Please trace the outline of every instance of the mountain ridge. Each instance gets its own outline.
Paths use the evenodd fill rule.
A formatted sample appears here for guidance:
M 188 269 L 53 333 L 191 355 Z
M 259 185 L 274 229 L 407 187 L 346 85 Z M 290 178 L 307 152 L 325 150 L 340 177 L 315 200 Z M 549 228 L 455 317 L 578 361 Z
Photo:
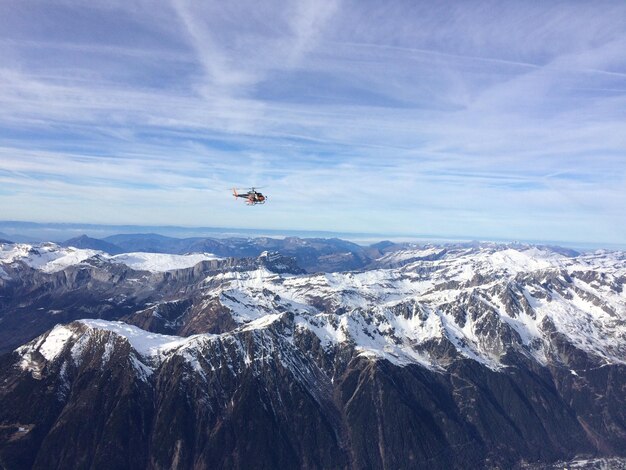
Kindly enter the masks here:
M 78 448 L 85 448 L 85 467 L 111 459 L 123 467 L 160 468 L 200 465 L 245 468 L 256 465 L 287 468 L 379 468 L 421 466 L 438 468 L 521 468 L 525 465 L 572 460 L 581 455 L 593 458 L 626 456 L 626 418 L 626 253 L 601 251 L 574 255 L 549 248 L 523 245 L 459 244 L 404 247 L 383 253 L 365 270 L 328 273 L 304 273 L 292 258 L 268 251 L 257 258 L 210 259 L 188 268 L 159 272 L 139 271 L 97 255 L 50 274 L 17 261 L 0 265 L 5 272 L 0 294 L 16 296 L 17 305 L 0 299 L 0 321 L 9 325 L 11 317 L 25 320 L 31 310 L 51 319 L 40 335 L 2 357 L 0 401 L 8 405 L 0 415 L 0 458 L 5 462 L 43 467 L 45 461 L 67 466 Z M 88 406 L 98 423 L 90 441 L 83 440 L 81 403 L 101 403 L 113 419 L 102 423 L 99 408 Z M 126 428 L 137 440 L 133 453 L 122 440 Z M 49 409 L 45 418 L 33 416 L 31 405 Z M 52 305 L 61 313 L 42 313 L 37 305 Z M 32 294 L 46 284 L 51 286 L 39 300 Z M 19 290 L 15 278 L 33 286 Z M 76 294 L 89 288 L 89 300 Z

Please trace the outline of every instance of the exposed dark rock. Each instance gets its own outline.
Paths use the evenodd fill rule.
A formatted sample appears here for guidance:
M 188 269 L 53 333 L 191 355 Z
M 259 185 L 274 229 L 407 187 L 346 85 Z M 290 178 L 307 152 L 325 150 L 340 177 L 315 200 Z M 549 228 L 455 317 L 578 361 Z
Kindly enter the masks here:
M 491 371 L 473 360 L 453 359 L 445 372 L 436 372 L 414 365 L 401 368 L 388 362 L 354 357 L 339 374 L 318 365 L 319 355 L 302 340 L 297 347 L 286 341 L 290 328 L 289 319 L 269 329 L 247 331 L 210 342 L 193 352 L 197 366 L 177 354 L 151 372 L 127 342 L 109 331 L 86 330 L 80 323 L 72 326 L 78 335 L 53 361 L 22 371 L 18 354 L 4 356 L 0 362 L 0 404 L 0 460 L 5 468 L 91 468 L 95 467 L 136 468 L 184 468 L 205 467 L 232 468 L 511 468 L 523 462 L 551 462 L 572 458 L 576 455 L 625 455 L 626 370 L 621 366 L 608 366 L 573 375 L 568 370 L 539 368 L 521 357 L 505 371 Z M 80 340 L 80 353 L 73 352 Z

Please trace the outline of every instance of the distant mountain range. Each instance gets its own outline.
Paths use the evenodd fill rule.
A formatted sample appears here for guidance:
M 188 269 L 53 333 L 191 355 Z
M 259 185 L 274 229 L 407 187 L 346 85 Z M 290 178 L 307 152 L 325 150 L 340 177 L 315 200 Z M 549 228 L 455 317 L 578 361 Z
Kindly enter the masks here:
M 80 236 L 69 239 L 62 243 L 61 246 L 97 250 L 113 255 L 123 253 L 124 251 L 121 247 L 103 240 L 92 238 L 85 235 Z M 142 252 L 146 250 L 138 250 Z
M 89 237 L 85 235 L 67 240 L 60 245 L 64 246 L 104 251 L 109 254 L 140 252 L 177 254 L 196 253 L 211 253 L 219 257 L 255 257 L 266 251 L 277 251 L 287 256 L 293 256 L 301 267 L 311 272 L 321 271 L 328 272 L 364 268 L 384 251 L 376 247 L 365 247 L 340 239 L 305 238 L 289 237 L 280 239 L 267 237 L 251 238 L 208 238 L 198 237 L 182 239 L 155 234 L 121 234 L 107 237 L 101 240 Z M 402 245 L 390 244 L 385 249 L 397 248 Z
M 100 239 L 96 239 L 84 235 L 67 240 L 61 246 L 98 250 L 112 255 L 137 252 L 178 254 L 197 253 L 211 253 L 220 257 L 255 257 L 266 251 L 276 251 L 286 256 L 293 256 L 299 265 L 309 272 L 333 272 L 366 268 L 385 254 L 417 246 L 412 243 L 395 243 L 388 241 L 383 241 L 367 246 L 357 244 L 336 238 L 301 238 L 297 237 L 275 238 L 266 237 L 248 238 L 209 238 L 205 237 L 183 238 L 168 237 L 157 234 L 119 234 Z M 538 245 L 566 256 L 577 256 L 580 252 L 567 248 Z M 478 246 L 480 242 L 470 242 L 456 246 Z
M 74 223 L 43 223 L 19 221 L 0 221 L 0 231 L 9 234 L 9 240 L 28 243 L 38 243 L 48 241 L 60 242 L 67 239 L 79 237 L 83 234 L 99 239 L 118 234 L 132 234 L 153 233 L 175 238 L 190 238 L 201 237 L 219 238 L 234 237 L 247 238 L 263 236 L 272 237 L 282 237 L 289 236 L 311 238 L 324 238 L 341 237 L 346 239 L 357 238 L 361 239 L 384 238 L 382 235 L 323 231 L 299 230 L 282 230 L 238 228 L 200 227 L 159 226 L 125 225 L 86 224 Z
M 120 234 L 156 234 L 170 238 L 186 239 L 203 238 L 217 239 L 232 238 L 241 238 L 245 239 L 262 237 L 275 238 L 292 237 L 309 239 L 313 238 L 322 239 L 339 238 L 363 245 L 386 239 L 396 240 L 411 240 L 417 243 L 453 243 L 475 239 L 488 240 L 499 243 L 508 243 L 509 240 L 487 238 L 478 235 L 457 237 L 441 234 L 421 234 L 409 233 L 405 234 L 341 232 L 302 230 L 202 227 L 119 225 L 69 223 L 43 223 L 19 221 L 0 221 L 0 232 L 7 234 L 7 239 L 15 242 L 28 243 L 54 242 L 59 243 L 85 235 L 97 239 L 103 239 Z M 593 243 L 539 240 L 518 240 L 525 243 L 569 247 L 581 251 L 604 248 L 617 250 L 626 249 L 626 245 L 620 244 Z

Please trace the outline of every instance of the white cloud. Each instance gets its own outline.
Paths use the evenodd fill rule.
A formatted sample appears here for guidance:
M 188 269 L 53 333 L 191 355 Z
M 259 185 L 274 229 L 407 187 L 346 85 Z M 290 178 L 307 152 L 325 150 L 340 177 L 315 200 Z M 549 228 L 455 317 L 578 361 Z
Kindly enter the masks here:
M 89 218 L 90 222 L 149 223 L 372 231 L 469 236 L 626 241 L 626 223 L 619 215 L 626 201 L 626 130 L 624 126 L 626 103 L 626 31 L 621 20 L 626 8 L 621 2 L 536 4 L 512 2 L 332 2 L 196 2 L 173 0 L 169 5 L 124 1 L 105 7 L 66 0 L 64 9 L 81 9 L 89 21 L 125 18 L 125 31 L 105 31 L 95 24 L 72 24 L 78 31 L 46 33 L 42 17 L 70 21 L 51 4 L 15 9 L 12 20 L 1 20 L 0 123 L 3 144 L 0 150 L 0 200 L 8 218 Z M 234 212 L 228 187 L 269 184 L 270 203 L 260 211 Z

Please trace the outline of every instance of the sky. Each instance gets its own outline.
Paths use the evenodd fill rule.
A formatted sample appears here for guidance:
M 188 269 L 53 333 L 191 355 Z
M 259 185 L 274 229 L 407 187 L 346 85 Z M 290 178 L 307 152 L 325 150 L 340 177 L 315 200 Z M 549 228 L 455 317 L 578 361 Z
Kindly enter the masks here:
M 372 1 L 314 0 L 288 1 L 0 0 L 0 220 L 113 224 L 201 226 L 373 233 L 399 235 L 626 244 L 626 3 L 622 1 Z M 270 198 L 265 206 L 248 207 L 229 193 L 232 187 L 260 186 Z

